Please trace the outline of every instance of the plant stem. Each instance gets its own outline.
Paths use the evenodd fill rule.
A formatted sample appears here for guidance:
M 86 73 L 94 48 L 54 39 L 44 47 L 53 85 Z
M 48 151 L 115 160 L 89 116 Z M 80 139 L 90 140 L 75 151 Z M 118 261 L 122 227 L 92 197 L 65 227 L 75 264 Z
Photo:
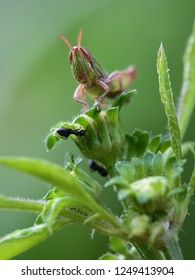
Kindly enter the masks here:
M 159 89 L 161 100 L 164 106 L 168 122 L 168 128 L 170 133 L 171 141 L 171 145 L 174 152 L 178 160 L 179 159 L 180 159 L 182 154 L 181 153 L 181 139 L 179 126 L 174 103 L 173 96 L 169 74 L 168 65 L 166 55 L 162 43 L 161 45 L 158 52 L 157 67 L 158 76 L 159 80 Z
M 176 260 L 183 260 L 183 256 L 178 242 L 176 239 L 177 238 L 170 238 L 166 240 L 166 243 L 164 252 L 167 258 L 167 259 Z
M 183 81 L 178 107 L 178 113 L 179 123 L 181 131 L 181 138 L 183 139 L 184 136 L 188 126 L 195 104 L 195 74 L 194 76 L 195 70 L 195 21 L 194 23 L 192 33 L 188 41 L 185 52 L 184 57 L 184 66 L 183 77 Z
M 18 210 L 33 212 L 41 212 L 44 206 L 44 201 L 37 201 L 29 200 L 14 198 L 7 197 L 3 195 L 0 195 L 0 209 Z
M 135 242 L 132 242 L 134 246 L 138 252 L 140 256 L 143 260 L 160 260 L 164 259 L 163 256 L 160 252 L 160 251 L 155 249 L 151 247 L 146 246 L 146 245 Z

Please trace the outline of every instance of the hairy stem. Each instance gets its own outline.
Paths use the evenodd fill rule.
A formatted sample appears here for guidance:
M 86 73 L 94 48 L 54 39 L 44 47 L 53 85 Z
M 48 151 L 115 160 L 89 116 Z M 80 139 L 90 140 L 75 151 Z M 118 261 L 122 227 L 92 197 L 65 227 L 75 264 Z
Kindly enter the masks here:
M 18 210 L 32 212 L 38 212 L 42 211 L 43 207 L 44 207 L 45 203 L 44 201 L 39 201 L 29 200 L 17 198 L 13 198 L 7 197 L 3 195 L 0 195 L 0 209 Z

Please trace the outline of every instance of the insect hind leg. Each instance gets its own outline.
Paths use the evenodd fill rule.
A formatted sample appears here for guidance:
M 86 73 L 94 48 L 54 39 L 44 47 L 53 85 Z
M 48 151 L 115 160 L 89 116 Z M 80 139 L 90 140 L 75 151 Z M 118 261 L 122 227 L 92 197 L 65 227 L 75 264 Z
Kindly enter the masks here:
M 100 80 L 98 80 L 97 79 L 96 84 L 100 86 L 105 90 L 103 94 L 101 94 L 97 100 L 98 110 L 99 113 L 101 110 L 101 104 L 103 99 L 108 95 L 110 90 L 108 85 L 104 82 Z
M 112 82 L 116 82 L 118 83 L 117 88 L 119 89 L 116 91 L 122 92 L 124 91 L 123 80 L 122 82 L 123 75 L 122 71 L 117 70 L 113 72 L 108 76 L 108 77 L 106 81 L 107 85 L 108 84 Z

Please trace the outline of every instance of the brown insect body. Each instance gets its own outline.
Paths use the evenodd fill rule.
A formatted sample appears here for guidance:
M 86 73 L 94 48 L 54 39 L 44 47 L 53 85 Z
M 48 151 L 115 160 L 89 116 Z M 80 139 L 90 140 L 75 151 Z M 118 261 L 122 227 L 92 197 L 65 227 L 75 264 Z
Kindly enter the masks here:
M 113 98 L 119 94 L 126 90 L 130 82 L 134 79 L 136 75 L 136 71 L 134 66 L 129 66 L 126 70 L 120 71 L 115 71 L 110 74 L 107 73 L 93 57 L 89 51 L 85 47 L 81 46 L 82 28 L 78 34 L 77 45 L 73 48 L 69 42 L 63 35 L 59 34 L 59 36 L 66 44 L 70 50 L 69 56 L 69 60 L 74 78 L 79 82 L 79 85 L 75 91 L 74 95 L 74 99 L 84 105 L 83 112 L 85 112 L 88 108 L 88 104 L 85 97 L 85 92 L 87 91 L 92 99 L 97 99 L 98 110 L 100 111 L 101 105 L 102 100 L 106 97 Z

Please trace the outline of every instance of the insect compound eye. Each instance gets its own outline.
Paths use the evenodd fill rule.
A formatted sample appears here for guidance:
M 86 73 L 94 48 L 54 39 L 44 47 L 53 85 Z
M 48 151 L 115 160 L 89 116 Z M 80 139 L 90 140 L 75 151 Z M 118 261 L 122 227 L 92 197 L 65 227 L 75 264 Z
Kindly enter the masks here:
M 69 55 L 68 59 L 70 64 L 72 64 L 72 59 L 73 55 L 71 50 L 69 53 Z
M 92 55 L 91 54 L 86 48 L 82 47 L 81 46 L 81 51 L 84 56 L 88 62 L 91 62 L 92 60 Z

